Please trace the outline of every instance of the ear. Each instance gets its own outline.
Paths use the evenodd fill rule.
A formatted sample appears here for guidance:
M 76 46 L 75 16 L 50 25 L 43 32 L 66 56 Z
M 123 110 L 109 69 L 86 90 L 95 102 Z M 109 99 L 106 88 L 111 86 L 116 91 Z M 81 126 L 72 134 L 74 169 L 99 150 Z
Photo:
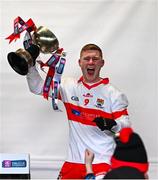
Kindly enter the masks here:
M 102 62 L 101 66 L 103 67 L 105 63 L 105 62 L 102 58 Z
M 79 58 L 78 63 L 80 67 L 81 65 L 81 60 Z

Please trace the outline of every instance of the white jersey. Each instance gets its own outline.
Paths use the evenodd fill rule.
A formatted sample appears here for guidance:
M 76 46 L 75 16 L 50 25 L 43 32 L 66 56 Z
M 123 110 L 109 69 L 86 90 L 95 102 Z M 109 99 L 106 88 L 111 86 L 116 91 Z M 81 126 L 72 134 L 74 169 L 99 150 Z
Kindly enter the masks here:
M 128 102 L 126 96 L 117 89 L 112 86 L 107 78 L 103 79 L 99 82 L 92 85 L 85 84 L 82 80 L 82 78 L 78 81 L 71 78 L 63 79 L 60 86 L 60 97 L 63 102 L 65 106 L 69 123 L 69 143 L 68 156 L 67 161 L 77 163 L 84 163 L 85 148 L 94 152 L 95 156 L 93 164 L 100 163 L 106 163 L 110 164 L 111 157 L 114 151 L 115 145 L 114 139 L 112 134 L 101 131 L 96 125 L 93 121 L 95 117 L 101 116 L 107 118 L 113 119 L 117 122 L 117 126 L 113 130 L 117 132 L 124 127 L 129 127 L 130 125 L 129 119 L 127 111 Z M 36 69 L 32 68 L 30 72 L 27 76 L 28 83 L 31 91 L 36 94 L 42 94 L 43 82 Z

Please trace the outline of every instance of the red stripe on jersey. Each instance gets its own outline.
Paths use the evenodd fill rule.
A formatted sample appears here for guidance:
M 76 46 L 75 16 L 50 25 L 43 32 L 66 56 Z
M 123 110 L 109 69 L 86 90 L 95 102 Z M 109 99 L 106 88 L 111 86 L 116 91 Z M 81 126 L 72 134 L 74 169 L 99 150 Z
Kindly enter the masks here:
M 123 166 L 127 166 L 136 168 L 142 172 L 144 172 L 144 173 L 148 171 L 149 164 L 147 163 L 149 162 L 145 163 L 134 162 L 130 162 L 118 160 L 113 157 L 112 157 L 111 161 L 112 167 L 112 169 L 118 168 Z
M 127 109 L 124 109 L 124 110 L 111 113 L 113 114 L 113 118 L 116 119 L 122 116 L 123 115 L 128 115 Z
M 125 111 L 125 110 L 113 113 L 108 113 L 97 109 L 83 108 L 84 107 L 74 105 L 70 103 L 64 103 L 67 113 L 68 119 L 74 121 L 79 122 L 83 124 L 89 125 L 96 126 L 96 125 L 97 124 L 92 121 L 97 117 L 102 117 L 112 119 L 112 120 L 116 118 L 113 117 L 117 116 L 120 117 L 121 115 L 125 115 L 127 111 Z

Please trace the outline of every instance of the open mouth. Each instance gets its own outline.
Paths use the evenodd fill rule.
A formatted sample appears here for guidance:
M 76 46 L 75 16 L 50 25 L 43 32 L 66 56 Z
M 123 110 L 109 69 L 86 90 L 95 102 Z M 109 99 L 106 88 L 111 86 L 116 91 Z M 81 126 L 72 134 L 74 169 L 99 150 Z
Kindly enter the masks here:
M 87 72 L 89 75 L 93 75 L 95 71 L 95 69 L 93 68 L 87 68 Z

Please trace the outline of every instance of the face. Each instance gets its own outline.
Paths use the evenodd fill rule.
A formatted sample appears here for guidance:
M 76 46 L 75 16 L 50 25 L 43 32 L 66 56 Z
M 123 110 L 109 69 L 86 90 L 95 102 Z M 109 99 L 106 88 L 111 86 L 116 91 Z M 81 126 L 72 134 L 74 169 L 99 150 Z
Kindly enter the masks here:
M 100 72 L 101 68 L 104 64 L 104 61 L 101 56 L 99 51 L 95 50 L 85 50 L 87 51 L 83 51 L 79 60 L 79 65 L 81 68 L 83 75 L 83 81 L 87 83 L 93 83 L 97 82 L 101 79 L 100 76 Z

